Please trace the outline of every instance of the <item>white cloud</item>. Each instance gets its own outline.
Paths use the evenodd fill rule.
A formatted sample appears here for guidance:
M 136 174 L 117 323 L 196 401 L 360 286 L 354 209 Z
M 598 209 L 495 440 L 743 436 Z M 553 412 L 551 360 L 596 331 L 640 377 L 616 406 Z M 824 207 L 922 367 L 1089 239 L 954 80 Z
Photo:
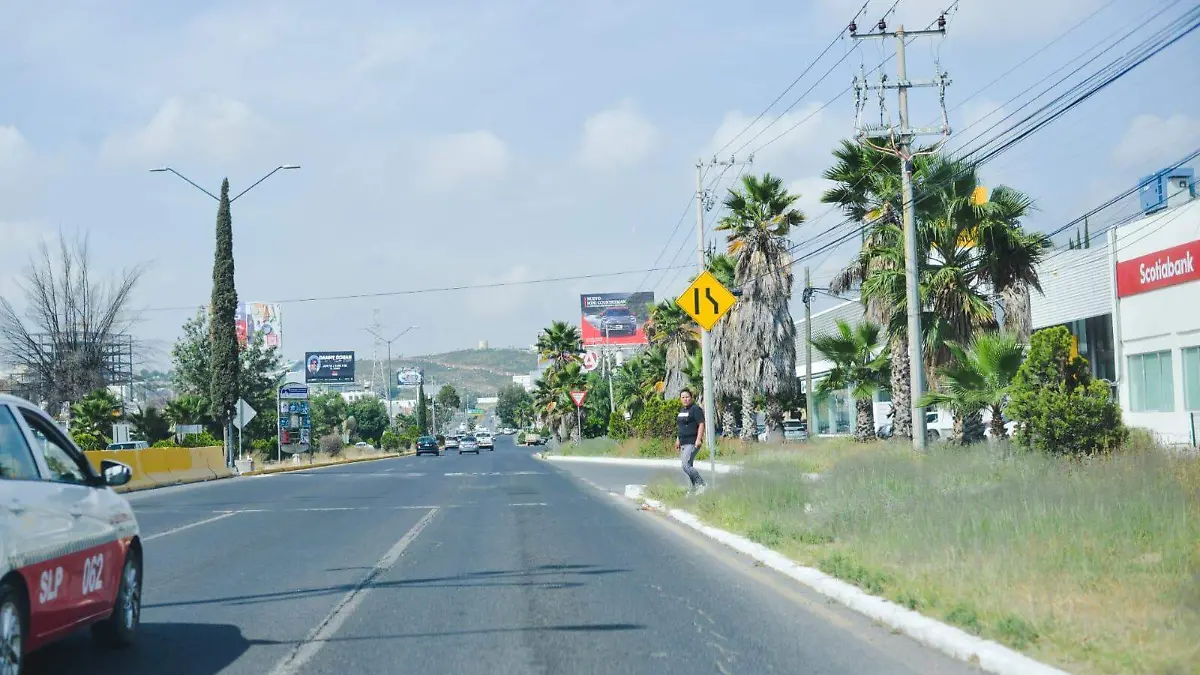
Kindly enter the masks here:
M 183 155 L 218 161 L 232 161 L 262 142 L 270 128 L 244 104 L 238 100 L 217 96 L 209 96 L 196 101 L 173 96 L 162 105 L 147 125 L 134 131 L 114 134 L 105 139 L 102 150 L 106 158 L 121 161 L 153 162 Z
M 29 257 L 42 239 L 43 233 L 39 228 L 29 223 L 0 221 L 0 241 L 4 242 L 4 246 L 0 248 L 0 294 L 16 304 L 21 302 L 17 296 L 20 292 L 17 280 L 21 275 L 29 262 Z M 2 133 L 0 133 L 0 149 L 4 148 Z
M 478 130 L 440 137 L 429 144 L 425 154 L 423 182 L 426 187 L 438 191 L 469 189 L 494 183 L 506 177 L 510 167 L 509 152 L 504 142 L 490 131 Z
M 821 137 L 824 124 L 827 120 L 820 104 L 813 103 L 783 115 L 777 122 L 774 114 L 769 114 L 753 123 L 753 117 L 739 110 L 728 111 L 714 135 L 704 154 L 711 155 L 720 152 L 719 159 L 726 160 L 742 146 L 748 144 L 737 159 L 745 159 L 748 152 L 755 151 L 755 163 L 773 164 L 789 164 L 809 158 L 813 153 L 813 142 Z M 848 125 L 843 131 L 842 136 L 851 133 Z M 762 149 L 767 142 L 772 143 Z
M 579 154 L 579 161 L 585 166 L 595 169 L 612 169 L 629 167 L 638 164 L 647 157 L 657 144 L 659 134 L 653 124 L 638 112 L 631 101 L 627 100 L 614 107 L 600 112 L 586 119 Z
M 1188 148 L 1196 146 L 1200 139 L 1200 119 L 1179 113 L 1164 119 L 1152 114 L 1137 115 L 1131 122 L 1128 129 L 1113 151 L 1113 158 L 1121 167 L 1143 167 L 1149 162 L 1162 160 L 1169 148 Z
M 5 176 L 16 171 L 28 161 L 32 154 L 31 146 L 20 131 L 14 126 L 0 126 L 0 174 Z
M 834 186 L 834 183 L 818 176 L 794 180 L 786 186 L 789 193 L 800 196 L 795 205 L 806 216 L 806 222 L 810 223 L 817 221 L 826 228 L 837 222 L 834 218 L 840 217 L 836 211 L 822 217 L 830 209 L 830 205 L 822 203 L 820 200 L 823 193 Z

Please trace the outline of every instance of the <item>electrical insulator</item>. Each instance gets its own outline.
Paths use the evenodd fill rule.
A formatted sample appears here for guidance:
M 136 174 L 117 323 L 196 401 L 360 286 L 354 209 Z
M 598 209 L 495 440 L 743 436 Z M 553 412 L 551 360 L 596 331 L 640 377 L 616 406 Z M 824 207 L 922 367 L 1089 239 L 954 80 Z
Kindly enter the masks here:
M 938 29 L 944 31 L 946 26 L 946 19 L 944 13 L 938 17 L 937 23 Z
M 880 32 L 885 32 L 886 30 L 886 24 L 885 20 L 881 18 L 879 22 L 878 23 L 878 28 Z
M 855 35 L 857 31 L 857 26 L 855 21 L 852 21 L 849 25 L 849 31 L 851 35 Z

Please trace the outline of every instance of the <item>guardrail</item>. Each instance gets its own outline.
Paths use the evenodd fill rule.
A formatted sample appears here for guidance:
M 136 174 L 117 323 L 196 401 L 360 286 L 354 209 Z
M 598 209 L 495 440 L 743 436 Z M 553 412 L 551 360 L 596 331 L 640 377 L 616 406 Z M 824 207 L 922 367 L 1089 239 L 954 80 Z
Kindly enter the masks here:
M 222 446 L 195 448 L 151 448 L 136 450 L 105 450 L 84 452 L 90 462 L 98 471 L 102 460 L 113 460 L 129 465 L 133 472 L 133 478 L 128 484 L 116 490 L 123 491 L 225 478 L 233 475 L 232 470 L 225 466 Z

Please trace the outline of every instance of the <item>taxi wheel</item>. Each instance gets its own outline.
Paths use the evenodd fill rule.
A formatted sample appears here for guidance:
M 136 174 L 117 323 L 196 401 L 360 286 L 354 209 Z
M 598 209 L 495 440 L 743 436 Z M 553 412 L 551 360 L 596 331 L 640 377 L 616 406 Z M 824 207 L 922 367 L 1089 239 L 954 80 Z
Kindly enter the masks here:
M 22 589 L 11 581 L 0 582 L 0 675 L 21 675 L 23 660 L 23 640 L 28 624 L 25 599 Z
M 135 641 L 140 622 L 142 586 L 142 568 L 139 553 L 130 547 L 123 567 L 117 596 L 112 613 L 107 619 L 93 626 L 92 632 L 95 639 L 105 646 L 116 648 L 131 646 Z

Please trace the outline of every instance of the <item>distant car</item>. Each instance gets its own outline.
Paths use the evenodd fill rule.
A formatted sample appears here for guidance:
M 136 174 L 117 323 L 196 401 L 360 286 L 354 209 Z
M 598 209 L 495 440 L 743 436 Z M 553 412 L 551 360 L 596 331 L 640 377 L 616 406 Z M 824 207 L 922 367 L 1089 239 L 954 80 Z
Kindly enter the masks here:
M 452 449 L 458 449 L 460 446 L 460 437 L 456 435 L 450 435 L 445 437 L 445 447 L 447 450 Z
M 435 456 L 440 456 L 440 448 L 436 438 L 431 436 L 420 436 L 416 442 L 416 455 L 431 454 Z
M 105 450 L 137 450 L 149 448 L 149 444 L 145 441 L 130 441 L 128 442 L 112 443 L 107 446 Z
M 355 443 L 355 447 L 361 450 L 367 451 L 374 450 L 374 446 L 366 442 L 360 441 Z
M 142 545 L 136 516 L 126 499 L 110 488 L 128 483 L 133 471 L 127 465 L 104 458 L 98 472 L 71 439 L 61 431 L 52 418 L 29 401 L 0 394 L 0 492 L 4 502 L 0 512 L 0 673 L 23 673 L 28 654 L 87 625 L 100 644 L 119 648 L 135 643 L 140 624 L 143 574 Z
M 493 436 L 488 433 L 481 433 L 476 435 L 478 447 L 494 450 L 494 443 Z
M 637 330 L 637 319 L 627 307 L 611 307 L 600 313 L 598 328 L 601 333 L 634 335 Z
M 785 420 L 783 423 L 783 435 L 785 441 L 796 442 L 806 440 L 808 436 L 807 431 L 807 426 L 805 422 L 798 420 Z
M 460 438 L 458 449 L 460 455 L 467 452 L 472 452 L 478 455 L 480 453 L 478 442 L 475 436 L 471 435 L 465 435 Z

